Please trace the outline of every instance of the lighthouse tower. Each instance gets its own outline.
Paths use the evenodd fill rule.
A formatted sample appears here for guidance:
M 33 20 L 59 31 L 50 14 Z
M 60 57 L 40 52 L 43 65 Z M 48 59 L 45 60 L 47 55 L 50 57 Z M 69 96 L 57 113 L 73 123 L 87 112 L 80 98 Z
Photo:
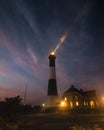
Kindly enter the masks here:
M 58 94 L 57 89 L 56 76 L 55 65 L 55 61 L 56 57 L 54 53 L 55 52 L 51 52 L 49 56 L 49 78 L 48 85 L 47 100 L 47 107 L 56 107 L 57 105 Z

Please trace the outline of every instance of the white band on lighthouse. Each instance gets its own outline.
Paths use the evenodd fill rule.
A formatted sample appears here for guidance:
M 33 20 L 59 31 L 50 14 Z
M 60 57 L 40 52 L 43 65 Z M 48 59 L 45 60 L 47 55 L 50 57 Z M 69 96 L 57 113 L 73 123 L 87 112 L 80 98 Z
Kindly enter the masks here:
M 50 68 L 49 73 L 49 79 L 56 79 L 55 67 L 50 67 L 49 70 Z

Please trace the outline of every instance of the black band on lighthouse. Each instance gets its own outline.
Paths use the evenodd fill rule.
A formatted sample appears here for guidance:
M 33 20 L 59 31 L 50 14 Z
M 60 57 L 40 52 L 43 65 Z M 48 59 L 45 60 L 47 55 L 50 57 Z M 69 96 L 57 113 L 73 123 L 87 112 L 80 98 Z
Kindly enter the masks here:
M 49 79 L 48 86 L 48 91 L 47 95 L 49 96 L 50 95 L 58 95 L 57 90 L 56 79 Z
M 55 55 L 50 55 L 49 58 L 49 66 L 51 67 L 55 67 L 55 59 L 56 59 Z

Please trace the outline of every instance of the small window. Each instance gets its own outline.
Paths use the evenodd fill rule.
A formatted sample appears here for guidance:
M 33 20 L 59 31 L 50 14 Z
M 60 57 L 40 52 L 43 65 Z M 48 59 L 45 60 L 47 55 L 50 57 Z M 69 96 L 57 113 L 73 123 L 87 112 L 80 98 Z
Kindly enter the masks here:
M 85 101 L 84 104 L 85 107 L 87 105 Z
M 77 100 L 76 102 L 76 106 L 79 106 L 79 102 Z
M 90 102 L 90 107 L 92 108 L 96 107 L 94 105 L 94 101 L 92 99 Z
M 73 102 L 71 100 L 70 105 L 70 107 L 73 108 Z

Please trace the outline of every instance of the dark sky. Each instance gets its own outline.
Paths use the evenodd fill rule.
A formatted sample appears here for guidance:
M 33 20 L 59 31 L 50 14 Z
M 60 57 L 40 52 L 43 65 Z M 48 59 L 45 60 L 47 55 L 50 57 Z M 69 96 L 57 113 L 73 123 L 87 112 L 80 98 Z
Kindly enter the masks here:
M 37 104 L 42 102 L 46 99 L 48 83 L 48 70 L 49 72 L 48 63 L 48 59 L 49 51 L 54 49 L 58 43 L 60 38 L 67 32 L 67 36 L 64 42 L 57 51 L 56 56 L 56 70 L 58 91 L 60 95 L 73 84 L 78 88 L 81 88 L 85 90 L 96 89 L 98 95 L 104 95 L 104 7 L 103 0 L 0 0 L 0 99 L 3 99 L 8 96 L 8 97 L 20 95 L 22 97 L 24 96 L 26 85 L 26 81 L 28 86 L 27 91 L 27 103 Z

